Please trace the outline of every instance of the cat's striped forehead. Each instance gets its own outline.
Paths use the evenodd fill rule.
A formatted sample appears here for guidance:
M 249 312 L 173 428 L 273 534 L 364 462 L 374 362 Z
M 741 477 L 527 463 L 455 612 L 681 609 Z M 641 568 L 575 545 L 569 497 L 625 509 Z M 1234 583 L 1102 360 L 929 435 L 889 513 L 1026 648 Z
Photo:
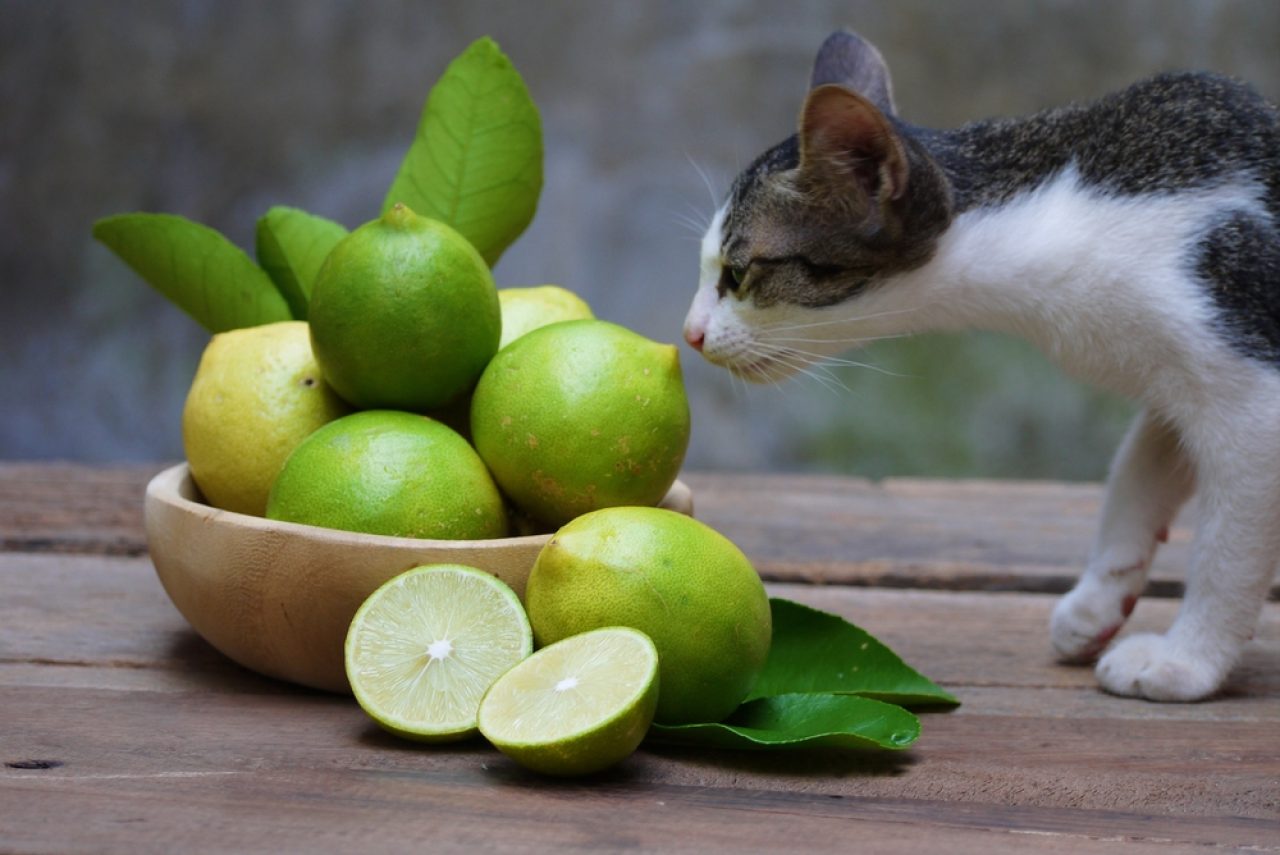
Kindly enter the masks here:
M 758 189 L 763 178 L 781 172 L 796 169 L 799 165 L 799 147 L 798 136 L 794 134 L 782 142 L 767 150 L 738 175 L 731 188 L 728 201 L 730 210 L 746 205 L 754 191 Z
M 762 154 L 736 177 L 719 218 L 719 255 L 725 259 L 754 255 L 763 250 L 772 252 L 778 248 L 760 246 L 762 241 L 772 243 L 785 237 L 786 229 L 778 227 L 765 230 L 751 228 L 752 223 L 761 219 L 761 209 L 773 207 L 777 201 L 776 195 L 767 185 L 765 179 L 778 173 L 794 170 L 799 166 L 799 151 L 798 138 L 793 135 Z M 771 216 L 762 219 L 777 220 Z

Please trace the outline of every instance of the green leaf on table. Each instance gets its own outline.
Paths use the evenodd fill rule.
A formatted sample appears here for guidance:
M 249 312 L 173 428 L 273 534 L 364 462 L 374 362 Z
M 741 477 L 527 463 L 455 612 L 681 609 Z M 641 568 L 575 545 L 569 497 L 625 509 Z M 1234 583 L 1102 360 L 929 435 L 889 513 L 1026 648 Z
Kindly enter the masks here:
M 906 664 L 891 650 L 868 633 L 838 616 L 783 599 L 772 598 L 773 637 L 767 662 L 748 699 L 807 692 L 854 694 L 887 702 L 911 705 L 959 704 L 957 699 Z
M 331 250 L 348 232 L 342 225 L 296 208 L 275 205 L 256 222 L 256 252 L 258 260 L 287 302 L 294 318 L 306 320 L 312 286 L 321 265 Z
M 745 703 L 723 722 L 652 726 L 651 735 L 661 741 L 717 748 L 777 749 L 781 748 L 904 749 L 916 741 L 920 732 L 920 721 L 911 713 L 898 706 L 855 695 L 805 693 L 761 698 Z
M 467 237 L 491 267 L 532 221 L 542 184 L 542 141 L 540 116 L 518 72 L 492 39 L 485 37 L 474 42 L 451 63 L 429 94 L 416 134 L 384 201 L 383 212 L 399 201 L 417 213 L 445 222 Z
M 241 250 L 216 230 L 177 215 L 150 213 L 129 213 L 104 218 L 94 224 L 93 235 L 124 261 L 146 281 L 212 333 L 291 319 L 290 308 L 268 275 Z

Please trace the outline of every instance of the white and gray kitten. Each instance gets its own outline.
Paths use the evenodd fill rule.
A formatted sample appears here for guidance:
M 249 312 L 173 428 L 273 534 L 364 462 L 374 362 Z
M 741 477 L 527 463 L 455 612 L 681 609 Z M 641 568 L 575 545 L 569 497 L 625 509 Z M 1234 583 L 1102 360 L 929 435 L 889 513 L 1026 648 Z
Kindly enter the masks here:
M 1144 407 L 1113 460 L 1099 533 L 1081 580 L 1053 611 L 1051 642 L 1064 660 L 1098 660 L 1096 676 L 1109 692 L 1166 701 L 1200 700 L 1219 690 L 1253 632 L 1280 558 L 1280 123 L 1276 109 L 1244 84 L 1209 74 L 1164 74 L 1087 105 L 939 131 L 911 126 L 896 116 L 887 68 L 875 47 L 846 31 L 829 37 L 818 54 L 798 133 L 766 152 L 739 177 L 703 239 L 700 284 L 685 323 L 685 336 L 706 358 L 750 380 L 775 380 L 868 339 L 928 330 L 983 329 L 1017 334 L 1038 345 L 1070 373 L 1134 399 Z M 1193 493 L 1198 496 L 1198 521 L 1184 602 L 1165 634 L 1133 634 L 1111 644 L 1143 590 L 1152 556 L 1176 512 Z

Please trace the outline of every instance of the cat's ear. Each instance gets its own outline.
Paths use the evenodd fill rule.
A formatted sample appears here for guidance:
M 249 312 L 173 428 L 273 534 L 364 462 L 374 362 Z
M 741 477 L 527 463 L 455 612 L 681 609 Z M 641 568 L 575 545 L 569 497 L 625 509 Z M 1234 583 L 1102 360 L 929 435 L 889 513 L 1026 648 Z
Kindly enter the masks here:
M 812 90 L 804 103 L 799 128 L 800 157 L 799 176 L 812 188 L 846 188 L 850 181 L 870 200 L 883 204 L 901 198 L 906 191 L 909 169 L 903 141 L 887 117 L 864 96 L 841 85 L 825 84 Z
M 849 31 L 837 31 L 828 36 L 821 46 L 815 59 L 810 80 L 810 90 L 828 84 L 838 84 L 861 94 L 873 103 L 879 110 L 890 115 L 896 114 L 892 93 L 892 87 L 888 67 L 878 49 L 868 41 Z

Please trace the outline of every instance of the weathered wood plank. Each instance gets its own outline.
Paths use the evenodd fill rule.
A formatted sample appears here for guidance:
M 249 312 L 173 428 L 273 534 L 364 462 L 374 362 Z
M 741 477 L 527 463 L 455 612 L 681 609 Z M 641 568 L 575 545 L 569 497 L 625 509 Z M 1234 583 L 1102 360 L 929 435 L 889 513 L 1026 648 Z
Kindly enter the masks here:
M 545 826 L 545 814 L 577 809 L 595 844 L 662 849 L 665 833 L 643 827 L 655 806 L 670 807 L 675 819 L 704 850 L 753 838 L 732 836 L 731 826 L 747 825 L 763 836 L 757 846 L 778 847 L 776 814 L 805 818 L 805 825 L 844 818 L 932 828 L 935 842 L 957 829 L 1011 829 L 1099 839 L 1110 837 L 1258 846 L 1280 842 L 1280 750 L 1265 742 L 1272 725 L 1256 722 L 1215 724 L 1210 738 L 1197 722 L 1108 722 L 931 715 L 919 747 L 904 755 L 710 752 L 648 746 L 617 768 L 588 781 L 563 784 L 538 779 L 482 745 L 423 747 L 399 741 L 374 728 L 350 700 L 311 693 L 284 695 L 169 694 L 17 688 L 5 692 L 4 764 L 42 759 L 51 769 L 0 768 L 0 801 L 11 806 L 25 793 L 39 793 L 25 819 L 52 830 L 72 810 L 106 825 L 111 814 L 127 810 L 148 828 L 195 834 L 211 814 L 233 808 L 237 825 L 252 803 L 267 812 L 257 820 L 280 831 L 304 822 L 329 835 L 350 833 L 349 819 L 392 811 L 396 826 L 430 836 L 445 823 L 508 845 L 546 832 L 558 835 L 545 844 L 565 843 L 566 825 Z M 619 827 L 595 821 L 616 813 Z M 839 830 L 820 823 L 823 835 Z
M 1047 688 L 1086 691 L 1100 716 L 1205 716 L 1280 721 L 1280 605 L 1267 604 L 1256 636 L 1222 698 L 1211 705 L 1160 706 L 1113 698 L 1097 693 L 1091 670 L 1055 664 L 1047 640 L 1047 622 L 1055 597 L 1035 594 L 921 591 L 770 583 L 769 592 L 839 614 L 870 630 L 922 671 L 962 696 L 968 688 Z M 15 678 L 17 665 L 50 665 L 63 669 L 65 681 L 72 678 L 70 669 L 162 669 L 214 681 L 232 691 L 276 692 L 281 684 L 257 678 L 242 680 L 244 672 L 197 638 L 166 598 L 148 559 L 61 555 L 6 555 L 0 565 L 0 655 L 0 684 Z M 1178 603 L 1157 598 L 1141 601 L 1130 623 L 1133 630 L 1160 630 L 1172 620 Z M 180 676 L 163 681 L 164 688 L 190 689 Z M 28 671 L 46 682 L 55 680 L 47 670 Z M 103 676 L 85 673 L 80 677 L 95 685 Z M 1044 701 L 1050 715 L 1055 702 Z
M 599 778 L 582 784 L 546 784 L 504 769 L 470 774 L 435 769 L 407 773 L 368 769 L 346 772 L 324 769 L 313 772 L 257 770 L 246 774 L 83 781 L 69 787 L 0 785 L 9 818 L 0 815 L 0 835 L 18 851 L 165 853 L 176 851 L 278 852 L 283 851 L 475 852 L 586 851 L 699 852 L 860 851 L 882 853 L 948 852 L 963 855 L 1040 852 L 1085 855 L 1116 852 L 1165 853 L 1220 847 L 1272 853 L 1276 825 L 1264 821 L 1164 818 L 1116 812 L 1049 811 L 1011 807 L 987 807 L 816 794 L 646 783 L 627 778 Z
M 1263 818 L 1280 814 L 1280 750 L 1272 736 L 1280 711 L 1280 608 L 1269 606 L 1245 667 L 1226 698 L 1204 705 L 1154 705 L 1100 694 L 1086 669 L 1058 667 L 1040 646 L 1051 596 L 884 590 L 774 584 L 771 592 L 844 615 L 871 630 L 965 701 L 956 713 L 927 715 L 920 746 L 902 758 L 758 754 L 712 755 L 653 745 L 631 764 L 647 771 L 632 774 L 651 784 L 822 791 L 850 796 L 1177 814 L 1204 812 Z M 406 748 L 376 732 L 349 700 L 290 688 L 239 670 L 193 636 L 165 598 L 146 560 L 76 556 L 8 556 L 0 567 L 0 586 L 17 594 L 0 605 L 0 718 L 24 724 L 6 733 L 4 762 L 37 758 L 54 747 L 57 759 L 95 775 L 158 775 L 171 767 L 128 764 L 159 733 L 185 757 L 270 757 L 272 763 L 306 762 L 307 752 L 346 764 L 385 762 L 363 752 L 371 742 L 397 756 Z M 1172 616 L 1174 603 L 1155 600 L 1134 615 L 1140 626 L 1153 628 Z M 432 765 L 476 763 L 476 748 L 432 752 Z M 192 733 L 204 734 L 217 745 L 194 742 Z M 504 762 L 489 754 L 480 763 Z
M 0 850 L 164 852 L 189 849 L 370 848 L 413 851 L 637 848 L 646 851 L 771 850 L 852 845 L 871 851 L 1024 852 L 1174 851 L 1208 847 L 1280 852 L 1280 605 L 1268 604 L 1255 642 L 1223 698 L 1200 705 L 1154 705 L 1100 694 L 1088 669 L 1058 667 L 1049 654 L 1045 629 L 1053 598 L 1042 594 L 927 590 L 931 587 L 1045 587 L 1068 548 L 1061 532 L 1078 525 L 1088 545 L 1098 488 L 1031 484 L 898 482 L 870 485 L 843 479 L 710 476 L 699 492 L 699 514 L 738 540 L 778 579 L 836 579 L 853 585 L 770 584 L 770 592 L 844 615 L 873 632 L 965 701 L 959 711 L 925 715 L 922 741 L 904 754 L 704 752 L 650 743 L 616 770 L 586 781 L 554 784 L 532 777 L 481 744 L 423 749 L 386 736 L 347 698 L 300 690 L 243 672 L 195 637 L 166 599 L 147 559 L 57 553 L 39 544 L 0 556 Z M 47 518 L 45 531 L 72 531 L 57 549 L 109 552 L 133 522 L 104 510 L 147 479 L 116 473 L 86 492 L 98 496 L 77 513 Z M 0 464 L 0 536 L 40 528 L 12 516 L 18 497 L 4 477 L 23 467 Z M 37 467 L 24 476 L 56 511 L 69 467 Z M 1135 628 L 1161 628 L 1174 616 L 1176 601 L 1147 598 L 1134 615 Z M 879 576 L 840 557 L 886 543 L 890 574 Z M 854 587 L 901 583 L 925 590 Z M 775 513 L 792 515 L 771 530 Z
M 731 538 L 749 555 L 766 578 L 778 581 L 817 582 L 892 587 L 931 587 L 961 590 L 1012 590 L 1062 592 L 1070 588 L 1081 571 L 1093 541 L 1102 495 L 1102 485 L 1019 481 L 891 479 L 875 483 L 861 479 L 812 475 L 691 474 L 684 477 L 693 489 L 696 515 Z M 1190 550 L 1189 508 L 1171 530 L 1169 542 L 1157 552 L 1150 576 L 1149 593 L 1160 596 L 1179 596 Z M 1280 599 L 1280 583 L 1272 596 Z
M 779 581 L 961 590 L 1065 591 L 1079 574 L 1093 537 L 1102 490 L 1098 484 L 893 479 L 875 483 L 860 479 L 806 475 L 693 473 L 682 476 L 694 489 L 697 515 L 740 545 L 767 579 Z M 140 500 L 146 483 L 162 465 L 91 466 L 75 464 L 0 463 L 0 546 L 5 551 L 142 555 L 146 550 Z M 1178 596 L 1189 555 L 1190 530 L 1181 522 L 1155 558 L 1149 593 L 1158 596 Z M 1271 597 L 1280 601 L 1279 581 Z
M 145 485 L 166 464 L 145 464 L 100 466 L 66 463 L 21 463 L 0 461 L 0 552 L 69 552 L 134 555 L 144 554 L 146 549 L 142 515 L 142 502 Z

